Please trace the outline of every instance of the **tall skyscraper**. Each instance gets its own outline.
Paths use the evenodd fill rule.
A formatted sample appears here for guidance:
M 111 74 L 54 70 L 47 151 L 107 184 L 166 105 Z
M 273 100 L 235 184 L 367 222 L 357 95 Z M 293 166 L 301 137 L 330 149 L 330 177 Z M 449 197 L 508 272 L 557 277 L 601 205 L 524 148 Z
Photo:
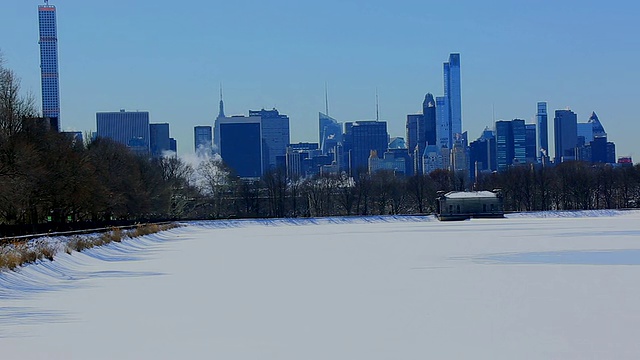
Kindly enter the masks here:
M 570 110 L 555 110 L 554 127 L 555 163 L 558 164 L 564 161 L 575 160 L 575 152 L 578 144 L 577 133 L 577 115 Z
M 513 155 L 512 164 L 526 164 L 526 130 L 525 121 L 520 119 L 512 119 L 513 143 Z
M 170 132 L 168 123 L 159 123 L 155 124 L 149 124 L 150 134 L 150 149 L 152 157 L 162 157 L 164 152 L 171 150 L 170 141 Z
M 39 23 L 39 35 L 41 74 L 42 106 L 43 116 L 49 119 L 56 131 L 60 130 L 59 120 L 60 116 L 59 83 L 58 60 L 57 38 L 56 9 L 54 5 L 48 5 L 48 1 L 45 1 L 45 5 L 38 5 Z
M 334 152 L 335 147 L 342 142 L 342 124 L 337 121 L 326 114 L 319 112 L 319 143 L 323 156 Z
M 221 111 L 215 122 L 215 131 L 214 140 L 217 150 L 225 162 L 236 171 L 237 175 L 243 178 L 259 178 L 267 171 L 278 168 L 286 169 L 286 161 L 287 147 L 290 143 L 289 117 L 279 113 L 277 109 L 267 110 L 263 109 L 258 111 L 249 111 L 249 116 L 241 116 L 223 117 L 224 113 Z M 242 131 L 247 132 L 244 137 Z M 261 147 L 258 151 L 255 146 Z
M 150 150 L 150 137 L 149 112 L 128 112 L 123 109 L 118 112 L 99 112 L 96 114 L 97 132 L 97 137 L 112 139 L 128 147 L 133 151 L 142 155 L 148 155 Z
M 422 160 L 425 150 L 428 145 L 435 145 L 439 147 L 437 141 L 438 137 L 437 132 L 438 128 L 436 104 L 436 101 L 431 93 L 427 93 L 423 102 L 421 114 L 411 114 L 407 115 L 406 127 L 407 147 L 409 153 L 413 156 L 414 162 L 413 169 L 419 174 L 423 173 L 422 168 L 424 164 Z
M 261 116 L 233 116 L 231 117 L 220 117 L 216 119 L 216 129 L 218 136 L 217 143 L 219 147 L 218 150 L 223 161 L 234 171 L 236 175 L 242 178 L 260 178 L 263 174 L 264 169 L 263 162 L 263 141 L 261 131 Z
M 513 130 L 511 121 L 496 121 L 495 125 L 496 147 L 496 153 L 497 171 L 505 171 L 513 162 L 514 157 L 513 140 Z
M 290 129 L 289 118 L 287 115 L 281 114 L 276 109 L 268 110 L 263 109 L 258 111 L 249 111 L 249 117 L 261 117 L 261 130 L 263 146 L 263 164 L 265 171 L 273 169 L 286 167 L 286 151 L 287 147 L 290 143 Z
M 537 102 L 537 115 L 538 139 L 537 150 L 538 154 L 537 156 L 542 163 L 542 157 L 546 156 L 549 157 L 548 130 L 548 125 L 547 102 Z
M 418 123 L 418 140 L 420 144 L 424 144 L 425 149 L 427 145 L 436 145 L 437 141 L 437 126 L 436 101 L 431 93 L 427 93 L 423 102 L 423 117 L 422 121 Z
M 375 151 L 376 154 L 380 159 L 387 150 L 388 141 L 387 124 L 385 121 L 357 121 L 354 123 L 345 123 L 345 136 L 349 139 L 344 139 L 348 147 L 351 173 L 355 175 L 362 171 L 367 171 L 368 167 L 368 160 L 371 154 L 371 151 Z
M 537 154 L 538 156 L 537 147 L 536 136 L 537 128 L 536 124 L 525 124 L 526 132 L 526 138 L 525 142 L 526 150 L 526 159 L 527 163 L 537 163 Z
M 416 147 L 418 144 L 418 123 L 424 115 L 420 114 L 408 114 L 406 122 L 406 142 L 409 152 L 413 154 L 414 151 L 416 151 Z
M 195 152 L 197 156 L 202 157 L 210 156 L 212 151 L 212 126 L 195 126 L 194 129 L 194 144 Z
M 449 61 L 444 63 L 443 67 L 444 83 L 444 96 L 447 98 L 449 111 L 449 142 L 448 147 L 452 149 L 453 143 L 453 135 L 462 133 L 462 115 L 461 96 L 460 53 L 450 53 Z
M 452 149 L 453 137 L 451 133 L 450 114 L 449 102 L 448 97 L 444 96 L 442 97 L 436 97 L 436 110 L 437 130 L 436 128 L 438 147 L 443 148 Z

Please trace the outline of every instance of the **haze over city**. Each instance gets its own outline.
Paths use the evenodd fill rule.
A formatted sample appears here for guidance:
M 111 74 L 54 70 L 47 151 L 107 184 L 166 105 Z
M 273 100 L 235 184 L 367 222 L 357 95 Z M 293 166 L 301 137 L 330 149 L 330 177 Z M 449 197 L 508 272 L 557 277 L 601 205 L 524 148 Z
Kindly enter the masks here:
M 317 113 L 324 110 L 324 84 L 328 83 L 330 115 L 340 121 L 375 119 L 375 88 L 380 98 L 380 119 L 388 121 L 390 136 L 405 136 L 405 115 L 420 111 L 425 92 L 442 95 L 442 64 L 453 51 L 461 53 L 463 127 L 473 139 L 495 120 L 520 118 L 534 123 L 537 101 L 548 101 L 549 111 L 570 107 L 584 123 L 595 110 L 621 156 L 635 154 L 638 127 L 633 104 L 638 95 L 639 72 L 629 71 L 640 59 L 637 21 L 638 5 L 630 2 L 539 2 L 522 5 L 500 0 L 482 4 L 465 0 L 456 3 L 407 1 L 401 3 L 334 1 L 310 4 L 288 1 L 219 3 L 194 1 L 185 6 L 146 1 L 129 2 L 116 0 L 107 3 L 71 1 L 57 2 L 60 69 L 61 126 L 63 130 L 94 131 L 96 111 L 149 110 L 152 122 L 170 122 L 172 135 L 178 140 L 179 153 L 193 153 L 193 126 L 212 125 L 217 114 L 218 86 L 223 82 L 227 114 L 247 114 L 249 110 L 276 107 L 291 118 L 291 141 L 317 141 Z M 8 2 L 0 15 L 0 30 L 5 35 L 0 45 L 8 65 L 22 78 L 22 86 L 40 100 L 40 82 L 37 16 L 35 9 L 39 1 Z

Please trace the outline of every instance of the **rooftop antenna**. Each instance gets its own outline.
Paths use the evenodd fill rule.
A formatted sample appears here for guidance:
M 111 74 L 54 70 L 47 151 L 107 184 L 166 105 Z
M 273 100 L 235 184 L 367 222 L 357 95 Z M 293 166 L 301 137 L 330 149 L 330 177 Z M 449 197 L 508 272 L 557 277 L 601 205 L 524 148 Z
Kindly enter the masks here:
M 329 112 L 328 97 L 328 89 L 327 82 L 325 82 L 325 113 L 328 117 L 329 116 Z
M 377 86 L 375 91 L 376 105 L 376 121 L 379 121 L 379 106 L 378 91 Z
M 220 95 L 219 108 L 219 112 L 218 117 L 220 118 L 225 117 L 224 111 L 223 92 L 223 86 L 221 81 L 220 84 Z

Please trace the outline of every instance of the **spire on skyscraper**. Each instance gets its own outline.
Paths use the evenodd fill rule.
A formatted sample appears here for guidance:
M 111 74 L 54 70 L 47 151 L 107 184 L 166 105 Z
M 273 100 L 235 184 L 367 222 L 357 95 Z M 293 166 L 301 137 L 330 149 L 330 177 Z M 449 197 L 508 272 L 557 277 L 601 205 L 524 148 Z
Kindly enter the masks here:
M 328 117 L 329 113 L 328 96 L 328 87 L 326 81 L 325 84 L 325 113 Z
M 218 118 L 222 118 L 225 117 L 224 110 L 223 95 L 223 91 L 222 82 L 220 85 L 220 96 L 219 107 L 219 111 Z

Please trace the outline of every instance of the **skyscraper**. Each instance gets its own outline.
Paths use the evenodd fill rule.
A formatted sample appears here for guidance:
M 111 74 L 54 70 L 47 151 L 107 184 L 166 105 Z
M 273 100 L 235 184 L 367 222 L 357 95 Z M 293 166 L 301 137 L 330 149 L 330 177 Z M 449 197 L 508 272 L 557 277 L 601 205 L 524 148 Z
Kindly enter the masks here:
M 387 123 L 383 121 L 357 121 L 354 123 L 345 123 L 345 134 L 348 138 L 347 144 L 349 144 L 349 156 L 351 173 L 355 175 L 362 171 L 368 170 L 368 160 L 373 150 L 380 159 L 387 150 L 388 141 Z
M 449 99 L 444 95 L 443 97 L 436 97 L 436 110 L 437 130 L 436 128 L 438 148 L 444 148 L 451 149 L 452 147 L 453 138 L 451 134 Z
M 496 147 L 496 153 L 497 171 L 505 171 L 513 162 L 514 157 L 513 134 L 512 121 L 496 121 L 495 125 Z
M 549 152 L 548 135 L 548 125 L 547 102 L 537 102 L 537 113 L 538 141 L 537 149 L 538 155 L 537 155 L 542 163 L 542 157 L 546 156 L 550 156 Z
M 536 124 L 525 124 L 526 132 L 526 138 L 525 142 L 526 150 L 526 159 L 527 163 L 537 163 L 537 156 L 538 152 L 537 151 L 536 135 L 537 128 Z
M 230 117 L 220 117 L 216 119 L 216 126 L 219 136 L 217 143 L 219 147 L 218 150 L 223 161 L 234 171 L 236 175 L 242 178 L 260 178 L 263 174 L 263 148 L 261 130 L 261 120 L 260 116 L 234 116 Z
M 96 114 L 97 132 L 97 137 L 112 139 L 128 147 L 133 151 L 142 155 L 148 155 L 150 150 L 150 137 L 149 112 L 128 112 L 123 109 L 118 112 L 99 112 Z
M 212 147 L 212 126 L 195 126 L 194 129 L 194 146 L 196 155 L 200 157 L 205 157 L 211 155 Z
M 58 56 L 57 41 L 56 8 L 52 5 L 48 5 L 48 1 L 45 1 L 45 5 L 38 5 L 39 23 L 39 35 L 41 74 L 42 102 L 42 109 L 44 118 L 49 118 L 54 130 L 59 131 L 60 127 L 59 123 L 60 113 L 59 88 Z
M 565 110 L 556 110 L 554 120 L 554 134 L 555 156 L 554 162 L 558 164 L 564 161 L 575 160 L 575 151 L 578 144 L 577 133 L 577 115 L 569 109 Z
M 290 143 L 290 129 L 289 118 L 287 115 L 281 114 L 275 108 L 271 110 L 262 109 L 258 111 L 249 111 L 249 117 L 261 117 L 261 130 L 263 146 L 263 164 L 265 171 L 273 169 L 286 167 L 286 151 L 287 147 Z
M 149 125 L 150 133 L 150 149 L 152 157 L 162 157 L 164 152 L 171 150 L 170 142 L 170 138 L 169 123 L 158 123 Z
M 526 130 L 525 121 L 521 119 L 512 119 L 513 143 L 513 155 L 512 164 L 522 164 L 526 163 Z
M 416 149 L 417 144 L 418 146 L 418 123 L 424 115 L 420 114 L 408 114 L 406 122 L 406 141 L 407 147 L 410 153 L 413 153 Z
M 453 135 L 462 133 L 462 117 L 461 96 L 460 53 L 451 53 L 448 62 L 443 63 L 444 83 L 444 95 L 447 99 L 448 103 L 449 121 L 448 119 L 449 129 L 449 142 L 448 147 L 452 149 L 453 143 Z
M 335 147 L 342 142 L 342 124 L 337 121 L 326 114 L 319 112 L 319 143 L 323 156 L 334 152 Z
M 594 138 L 597 137 L 604 137 L 608 136 L 604 128 L 595 112 L 592 112 L 592 113 L 588 121 L 592 126 L 592 129 Z
M 427 145 L 436 145 L 437 141 L 437 128 L 436 101 L 431 93 L 427 93 L 423 102 L 423 120 L 418 123 L 418 140 L 420 144 L 424 144 L 425 149 Z
M 491 172 L 496 170 L 496 140 L 493 131 L 486 128 L 478 139 L 470 143 L 470 173 L 472 180 L 475 180 L 479 174 Z
M 411 114 L 407 115 L 406 128 L 407 143 L 408 145 L 407 149 L 414 159 L 414 168 L 417 173 L 422 173 L 422 167 L 424 162 L 422 160 L 425 150 L 428 145 L 437 145 L 437 126 L 438 126 L 436 110 L 436 101 L 431 93 L 427 93 L 423 102 L 421 114 Z

